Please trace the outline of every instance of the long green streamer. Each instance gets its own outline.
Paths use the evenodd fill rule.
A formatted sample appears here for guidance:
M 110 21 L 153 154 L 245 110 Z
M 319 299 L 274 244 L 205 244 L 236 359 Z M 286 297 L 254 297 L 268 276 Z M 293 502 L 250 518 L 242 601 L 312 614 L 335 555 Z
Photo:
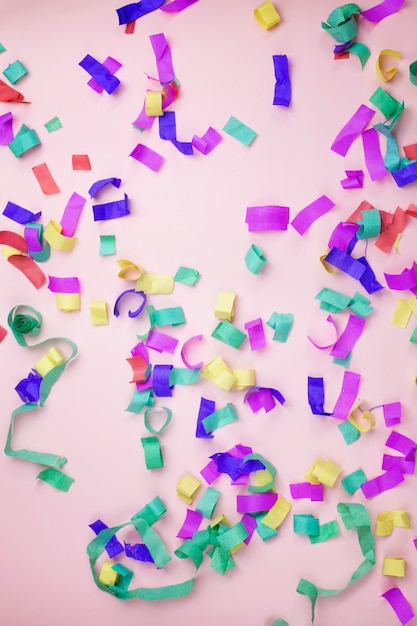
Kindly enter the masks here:
M 375 564 L 375 558 L 374 549 L 375 543 L 371 528 L 371 521 L 367 512 L 363 505 L 355 503 L 348 504 L 344 503 L 339 503 L 337 509 L 347 530 L 356 529 L 358 534 L 358 539 L 362 553 L 365 559 L 353 573 L 347 584 L 343 587 L 339 589 L 324 589 L 316 587 L 313 583 L 304 579 L 300 580 L 296 590 L 299 594 L 306 595 L 310 599 L 312 613 L 311 622 L 313 625 L 315 618 L 315 607 L 318 596 L 328 597 L 339 594 L 370 571 Z

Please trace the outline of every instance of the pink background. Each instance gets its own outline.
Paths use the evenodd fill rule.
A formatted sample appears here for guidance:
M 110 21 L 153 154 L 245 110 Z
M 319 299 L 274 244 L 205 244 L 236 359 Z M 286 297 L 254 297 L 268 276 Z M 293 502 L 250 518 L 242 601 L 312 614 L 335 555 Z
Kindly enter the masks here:
M 346 532 L 336 510 L 337 502 L 364 502 L 374 524 L 380 511 L 406 508 L 413 528 L 375 539 L 377 563 L 369 575 L 337 597 L 318 600 L 316 626 L 397 625 L 398 619 L 380 594 L 397 583 L 380 572 L 384 556 L 401 556 L 407 560 L 407 576 L 397 584 L 414 606 L 417 577 L 415 477 L 408 475 L 401 486 L 366 502 L 361 493 L 348 497 L 339 481 L 360 466 L 369 478 L 378 475 L 388 433 L 380 409 L 376 410 L 377 427 L 347 447 L 333 419 L 312 415 L 307 402 L 307 376 L 324 376 L 327 407 L 334 407 L 345 371 L 306 339 L 309 334 L 324 343 L 331 334 L 315 296 L 324 286 L 352 295 L 360 286 L 347 276 L 326 274 L 319 261 L 332 229 L 365 199 L 384 212 L 416 202 L 416 185 L 398 189 L 391 176 L 372 183 L 365 168 L 361 140 L 356 141 L 345 159 L 329 150 L 334 137 L 360 104 L 366 104 L 380 82 L 374 70 L 379 50 L 390 47 L 403 53 L 397 76 L 384 87 L 407 107 L 394 132 L 400 147 L 417 141 L 417 89 L 408 78 L 408 65 L 416 59 L 415 32 L 417 5 L 408 0 L 400 12 L 375 25 L 360 19 L 358 38 L 373 52 L 363 72 L 357 58 L 333 61 L 333 40 L 320 26 L 337 2 L 276 2 L 283 21 L 270 31 L 263 31 L 252 14 L 258 3 L 239 0 L 201 0 L 179 15 L 164 15 L 160 10 L 137 21 L 135 34 L 126 36 L 110 0 L 62 3 L 1 0 L 1 41 L 8 50 L 0 55 L 0 70 L 18 58 L 30 73 L 15 85 L 32 104 L 0 104 L 0 114 L 13 111 L 15 131 L 24 123 L 37 131 L 42 144 L 17 160 L 6 146 L 0 152 L 0 209 L 10 201 L 43 214 L 42 223 L 59 219 L 72 192 L 86 196 L 93 181 L 112 176 L 122 178 L 120 190 L 106 192 L 106 201 L 129 195 L 131 215 L 115 221 L 94 223 L 88 199 L 77 230 L 78 242 L 71 254 L 52 250 L 51 259 L 40 267 L 55 276 L 80 276 L 82 310 L 68 314 L 57 309 L 54 296 L 45 286 L 38 291 L 2 258 L 0 322 L 5 327 L 9 309 L 18 304 L 32 305 L 44 315 L 41 338 L 63 335 L 77 342 L 79 354 L 56 384 L 42 413 L 20 417 L 16 424 L 14 446 L 61 453 L 69 459 L 65 469 L 76 481 L 66 495 L 35 479 L 37 466 L 0 455 L 2 590 L 2 622 L 10 626 L 72 626 L 76 624 L 175 624 L 207 626 L 215 622 L 268 626 L 279 616 L 294 626 L 310 624 L 310 602 L 294 590 L 302 576 L 325 588 L 344 586 L 362 559 L 355 531 Z M 182 543 L 177 537 L 187 506 L 175 496 L 178 479 L 189 472 L 196 477 L 210 455 L 239 443 L 249 445 L 277 466 L 276 490 L 290 500 L 289 483 L 302 481 L 307 468 L 319 457 L 337 462 L 344 472 L 321 504 L 296 500 L 277 537 L 264 544 L 256 534 L 248 547 L 235 554 L 236 568 L 223 577 L 203 562 L 191 596 L 162 602 L 120 601 L 94 587 L 85 550 L 94 533 L 87 526 L 100 516 L 110 527 L 122 523 L 158 494 L 169 510 L 156 527 L 171 553 Z M 190 361 L 206 361 L 219 354 L 232 368 L 254 367 L 258 385 L 277 387 L 287 399 L 285 406 L 254 415 L 243 401 L 244 391 L 225 392 L 204 379 L 190 387 L 176 386 L 172 397 L 155 401 L 173 409 L 173 422 L 161 437 L 165 469 L 146 471 L 140 438 L 147 435 L 141 416 L 125 412 L 133 392 L 128 356 L 146 326 L 145 318 L 129 319 L 126 303 L 118 320 L 110 314 L 118 293 L 135 285 L 117 277 L 119 258 L 131 259 L 153 273 L 174 274 L 180 265 L 196 268 L 202 277 L 193 289 L 177 283 L 173 295 L 148 298 L 155 307 L 183 306 L 187 323 L 170 331 L 181 342 L 202 332 L 204 340 L 189 347 Z M 370 406 L 401 401 L 404 421 L 396 430 L 415 439 L 416 347 L 408 342 L 416 320 L 405 330 L 389 324 L 398 295 L 385 289 L 370 298 L 375 309 L 354 352 L 350 368 L 362 375 L 360 397 Z M 140 112 L 148 82 L 145 74 L 157 75 L 149 36 L 161 32 L 167 36 L 181 90 L 175 105 L 179 140 L 188 140 L 212 126 L 220 131 L 232 114 L 258 133 L 249 149 L 222 132 L 223 142 L 209 155 L 182 156 L 170 143 L 160 141 L 157 126 L 142 134 L 130 125 Z M 266 323 L 273 311 L 294 313 L 295 321 L 287 344 L 272 341 L 272 330 L 266 326 L 267 348 L 252 354 L 248 341 L 237 351 L 213 339 L 215 301 L 220 290 L 236 292 L 236 326 L 260 316 Z M 246 206 L 268 204 L 289 205 L 292 216 L 324 193 L 337 205 L 302 237 L 290 226 L 288 232 L 249 234 L 245 222 Z M 5 443 L 10 413 L 20 404 L 14 388 L 44 351 L 20 348 L 10 332 L 1 345 L 1 439 Z M 384 285 L 383 272 L 398 273 L 414 261 L 417 224 L 410 219 L 397 253 L 382 254 L 370 240 L 367 257 Z M 201 396 L 214 400 L 219 408 L 232 401 L 240 420 L 216 432 L 213 440 L 195 440 L 195 425 Z M 77 64 L 88 53 L 101 61 L 111 55 L 124 65 L 117 74 L 122 84 L 113 95 L 97 94 L 86 85 L 89 76 Z M 192 564 L 175 558 L 161 571 L 125 559 L 123 564 L 136 570 L 133 587 L 172 584 L 192 576 Z M 338 518 L 342 535 L 318 546 L 292 531 L 292 515 L 311 512 L 323 523 Z M 272 54 L 288 54 L 293 100 L 289 108 L 271 106 L 274 88 Z M 214 486 L 222 491 L 217 510 L 236 523 L 235 496 L 245 491 L 223 478 Z M 127 156 L 140 141 L 166 157 L 158 174 Z M 30 168 L 46 161 L 61 191 L 45 197 Z M 251 243 L 259 245 L 269 261 L 259 276 L 249 274 L 243 259 Z M 109 326 L 91 326 L 89 300 L 108 301 Z M 364 189 L 346 191 L 339 185 L 346 169 L 365 169 Z M 99 257 L 99 234 L 116 234 L 117 256 Z M 71 154 L 89 154 L 93 171 L 71 171 Z M 182 365 L 178 349 L 174 356 L 151 352 L 152 362 Z M 49 135 L 42 125 L 57 114 L 64 127 Z M 19 226 L 0 215 L 0 228 L 19 231 Z M 339 315 L 341 329 L 348 316 Z

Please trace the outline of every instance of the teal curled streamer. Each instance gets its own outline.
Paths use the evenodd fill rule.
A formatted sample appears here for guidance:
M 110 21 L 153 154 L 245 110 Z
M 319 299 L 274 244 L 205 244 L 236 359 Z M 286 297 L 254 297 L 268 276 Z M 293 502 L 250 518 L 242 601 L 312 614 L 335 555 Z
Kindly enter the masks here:
M 62 337 L 53 337 L 31 345 L 27 343 L 26 337 L 40 334 L 42 322 L 42 315 L 32 307 L 25 305 L 19 305 L 11 309 L 8 316 L 8 324 L 18 344 L 23 347 L 35 348 L 59 340 L 70 346 L 71 350 L 71 355 L 60 364 L 52 368 L 42 379 L 40 386 L 40 397 L 38 403 L 26 403 L 18 407 L 12 412 L 4 451 L 7 456 L 16 457 L 34 463 L 57 469 L 52 480 L 46 479 L 42 471 L 38 477 L 61 490 L 67 490 L 66 486 L 69 481 L 59 481 L 57 471 L 67 462 L 66 458 L 58 455 L 25 449 L 16 450 L 12 448 L 13 428 L 16 417 L 20 414 L 42 408 L 51 391 L 52 387 L 56 383 L 68 364 L 77 355 L 77 346 L 69 339 Z

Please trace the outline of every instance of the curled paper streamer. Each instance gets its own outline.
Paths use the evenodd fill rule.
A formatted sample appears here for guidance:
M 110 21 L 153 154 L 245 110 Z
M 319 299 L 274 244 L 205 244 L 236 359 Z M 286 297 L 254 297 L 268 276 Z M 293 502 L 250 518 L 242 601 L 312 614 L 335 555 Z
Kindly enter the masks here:
M 388 68 L 384 70 L 382 69 L 381 64 L 382 59 L 387 56 L 396 58 L 397 59 L 401 59 L 401 52 L 389 49 L 383 49 L 379 54 L 376 63 L 376 71 L 378 78 L 384 82 L 387 82 L 393 78 L 398 71 L 397 67 Z
M 362 170 L 345 170 L 346 178 L 340 181 L 343 188 L 345 189 L 362 188 L 364 179 L 364 174 Z
M 199 528 L 201 524 L 203 516 L 201 512 L 195 511 L 191 509 L 186 509 L 186 516 L 184 521 L 176 536 L 179 538 L 188 539 L 192 539 L 194 534 Z
M 308 482 L 304 482 L 302 483 L 293 483 L 289 485 L 292 498 L 295 499 L 309 499 L 312 501 L 323 501 L 324 497 L 323 490 L 323 486 L 321 483 L 317 484 L 312 484 Z
M 20 224 L 26 224 L 29 222 L 35 222 L 41 217 L 42 213 L 41 211 L 35 214 L 28 210 L 13 203 L 9 201 L 3 211 L 3 215 L 11 219 Z
M 103 188 L 110 184 L 119 189 L 121 184 L 121 179 L 113 177 L 109 178 L 96 181 L 90 188 L 88 192 L 91 198 L 95 197 Z
M 215 402 L 211 400 L 201 397 L 199 411 L 197 418 L 196 432 L 195 434 L 196 438 L 212 438 L 215 436 L 211 433 L 207 433 L 202 422 L 209 415 L 214 412 L 215 408 Z M 207 480 L 206 476 L 202 474 L 205 479 Z M 210 482 L 209 480 L 206 482 Z
M 288 107 L 291 101 L 291 84 L 289 75 L 288 58 L 285 54 L 283 55 L 273 55 L 272 59 L 273 59 L 275 78 L 276 79 L 273 102 L 273 105 L 278 105 Z
M 213 128 L 209 127 L 202 137 L 194 135 L 192 139 L 192 144 L 194 148 L 195 148 L 204 155 L 208 154 L 219 144 L 222 139 L 221 135 Z
M 340 6 L 333 10 L 329 15 L 326 22 L 322 22 L 322 28 L 328 32 L 336 41 L 344 43 L 349 42 L 355 38 L 357 34 L 357 24 L 355 18 L 356 14 L 361 11 L 360 7 L 356 4 L 353 3 Z
M 258 245 L 252 244 L 245 256 L 245 263 L 248 270 L 255 275 L 259 274 L 265 264 L 266 264 L 267 260 Z
M 281 19 L 275 7 L 270 0 L 267 0 L 254 10 L 254 15 L 259 24 L 266 30 L 268 30 L 279 23 Z
M 130 214 L 130 212 L 127 194 L 125 192 L 124 199 L 119 200 L 107 203 L 96 205 L 92 205 L 94 221 L 106 220 L 119 218 Z
M 400 527 L 408 529 L 411 527 L 409 518 L 407 512 L 404 510 L 389 510 L 378 514 L 376 522 L 376 536 L 387 536 L 392 534 L 394 527 Z
M 400 589 L 396 587 L 392 587 L 380 596 L 385 598 L 391 606 L 403 626 L 409 622 L 414 616 L 414 612 L 409 603 Z
M 119 21 L 119 25 L 126 24 L 133 22 L 143 16 L 149 13 L 154 11 L 160 7 L 164 4 L 165 0 L 141 0 L 138 2 L 129 4 L 119 8 L 120 9 L 116 9 Z
M 142 298 L 142 300 L 138 308 L 133 311 L 129 310 L 127 315 L 131 318 L 137 317 L 143 310 L 145 306 L 146 302 L 146 296 L 143 292 L 139 292 L 134 289 L 130 289 L 122 292 L 117 298 L 115 302 L 113 312 L 116 318 L 120 315 L 118 308 L 119 303 L 127 294 L 132 293 L 136 294 Z
M 331 150 L 343 156 L 347 156 L 346 155 L 353 142 L 362 132 L 375 114 L 375 110 L 371 109 L 365 105 L 361 105 L 337 135 L 331 146 Z
M 334 407 L 332 415 L 338 419 L 345 420 L 348 418 L 358 394 L 359 385 L 361 376 L 359 374 L 349 371 L 345 371 L 344 374 L 341 391 Z
M 192 369 L 197 369 L 202 367 L 203 366 L 203 362 L 202 361 L 198 363 L 193 365 L 189 363 L 189 362 L 185 355 L 186 351 L 186 346 L 188 347 L 189 343 L 196 340 L 200 341 L 203 337 L 203 335 L 196 335 L 189 338 L 189 339 L 185 341 L 181 349 L 181 357 L 184 364 L 187 368 Z
M 244 401 L 248 403 L 251 408 L 252 412 L 257 413 L 262 407 L 267 412 L 271 411 L 275 406 L 277 400 L 282 406 L 285 402 L 285 398 L 277 389 L 257 386 L 254 386 L 249 389 L 245 395 Z
M 398 466 L 394 466 L 381 475 L 369 480 L 361 485 L 361 489 L 364 495 L 367 499 L 395 487 L 404 481 L 404 476 Z
M 256 319 L 245 323 L 244 327 L 248 334 L 251 350 L 254 351 L 262 348 L 266 346 L 266 340 L 261 317 Z

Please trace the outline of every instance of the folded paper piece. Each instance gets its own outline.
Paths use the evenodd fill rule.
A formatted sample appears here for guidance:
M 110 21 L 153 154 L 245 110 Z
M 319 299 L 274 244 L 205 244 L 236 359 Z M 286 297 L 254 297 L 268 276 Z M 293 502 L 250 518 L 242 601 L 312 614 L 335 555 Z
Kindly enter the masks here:
M 115 302 L 113 312 L 115 317 L 119 317 L 120 313 L 118 309 L 119 302 L 129 294 L 133 294 L 137 295 L 141 298 L 141 302 L 138 308 L 133 311 L 129 310 L 127 315 L 131 318 L 137 317 L 141 313 L 145 307 L 146 303 L 146 295 L 142 292 L 138 292 L 134 289 L 130 289 L 122 292 L 117 298 Z
M 391 174 L 395 181 L 398 187 L 402 187 L 411 183 L 415 182 L 417 179 L 417 162 L 414 161 L 396 170 L 391 172 Z
M 67 237 L 62 234 L 62 225 L 52 220 L 47 224 L 43 232 L 43 235 L 45 239 L 51 247 L 57 250 L 65 252 L 71 251 L 74 247 L 78 239 L 75 237 Z
M 342 485 L 348 494 L 351 495 L 357 491 L 361 486 L 361 485 L 367 481 L 366 475 L 364 473 L 362 469 L 358 469 L 344 477 L 341 481 Z
M 175 350 L 178 343 L 178 339 L 164 333 L 162 333 L 154 329 L 152 329 L 148 337 L 145 342 L 146 346 L 157 351 L 161 353 L 166 352 L 173 353 Z
M 242 122 L 235 117 L 231 116 L 223 128 L 222 130 L 231 136 L 244 145 L 248 146 L 252 143 L 256 136 L 256 132 L 254 131 Z
M 18 60 L 17 60 L 10 64 L 9 64 L 7 68 L 3 71 L 3 75 L 8 79 L 11 84 L 14 84 L 20 80 L 24 76 L 28 74 L 28 71 L 22 63 Z
M 28 210 L 13 203 L 9 201 L 3 211 L 3 215 L 11 219 L 20 224 L 25 224 L 36 221 L 41 217 L 42 213 L 41 211 L 35 214 Z
M 305 476 L 306 480 L 314 484 L 321 483 L 321 484 L 329 487 L 333 487 L 342 470 L 340 466 L 330 460 L 324 461 L 319 457 L 316 462 L 310 467 Z
M 291 101 L 291 84 L 289 75 L 288 60 L 288 56 L 284 54 L 282 55 L 273 55 L 273 59 L 275 78 L 276 80 L 274 94 L 273 105 L 278 105 L 288 107 Z
M 254 10 L 254 15 L 259 24 L 266 30 L 268 30 L 279 23 L 281 20 L 281 18 L 277 11 L 275 7 L 270 0 L 267 0 Z
M 0 145 L 7 145 L 14 139 L 13 126 L 13 116 L 11 111 L 0 116 Z
M 391 448 L 403 454 L 406 459 L 409 460 L 414 458 L 416 453 L 417 447 L 417 443 L 412 439 L 402 434 L 392 430 L 385 444 L 386 446 Z
M 119 25 L 126 24 L 132 22 L 149 13 L 154 11 L 160 7 L 164 4 L 165 0 L 141 0 L 138 2 L 129 4 L 120 8 L 116 9 L 119 21 Z
M 116 239 L 115 235 L 100 235 L 100 239 L 99 256 L 106 256 L 116 254 Z
M 165 84 L 169 83 L 175 79 L 175 75 L 172 62 L 171 52 L 167 41 L 163 32 L 158 34 L 152 35 L 149 38 L 155 55 L 158 73 L 159 81 L 161 84 Z
M 146 468 L 149 469 L 158 469 L 164 466 L 161 448 L 158 438 L 155 436 L 141 438 L 142 447 L 144 451 Z
M 226 406 L 216 410 L 211 413 L 202 420 L 202 424 L 207 434 L 212 432 L 217 429 L 225 426 L 238 420 L 238 416 L 236 412 L 235 407 L 229 402 Z
M 405 510 L 389 510 L 378 514 L 376 522 L 376 536 L 387 536 L 392 534 L 394 527 L 400 527 L 408 529 L 411 527 L 409 517 Z
M 90 75 L 100 86 L 103 89 L 109 94 L 114 92 L 120 84 L 120 80 L 111 73 L 104 64 L 99 62 L 95 58 L 88 54 L 79 62 L 80 66 L 87 71 Z
M 215 316 L 219 319 L 224 320 L 233 321 L 234 315 L 234 308 L 235 304 L 236 294 L 232 292 L 226 292 L 223 291 L 219 292 L 215 306 Z
M 414 616 L 414 612 L 412 608 L 401 590 L 397 587 L 393 587 L 388 590 L 380 596 L 385 598 L 391 606 L 403 626 L 409 622 Z
M 292 506 L 284 497 L 280 495 L 275 503 L 264 517 L 260 519 L 260 524 L 266 526 L 270 529 L 276 530 L 280 526 L 287 516 L 290 511 Z
M 49 133 L 53 132 L 63 127 L 62 126 L 60 119 L 56 116 L 44 124 L 45 127 L 48 132 Z
M 347 357 L 352 350 L 359 339 L 363 331 L 365 325 L 366 319 L 351 314 L 344 330 L 339 336 L 333 346 L 330 355 L 339 359 L 343 359 Z
M 388 427 L 392 426 L 401 422 L 402 411 L 400 402 L 392 402 L 394 403 L 383 404 L 383 413 L 385 425 Z
M 381 469 L 385 470 L 389 470 L 395 466 L 398 467 L 403 474 L 411 474 L 411 475 L 415 473 L 415 465 L 416 463 L 415 458 L 408 459 L 404 457 L 397 456 L 384 454 L 383 456 Z
M 312 536 L 319 536 L 319 520 L 310 514 L 298 514 L 293 516 L 293 525 L 294 533 L 303 535 Z
M 106 545 L 105 549 L 109 557 L 112 558 L 116 556 L 124 551 L 123 545 L 118 541 L 116 535 L 113 535 Z M 93 531 L 97 536 L 102 530 L 109 528 L 106 524 L 99 519 L 88 525 Z
M 139 143 L 132 151 L 129 156 L 131 156 L 141 163 L 145 165 L 150 169 L 154 171 L 158 171 L 163 164 L 164 158 L 156 152 L 143 144 Z
M 316 415 L 330 416 L 333 413 L 329 413 L 324 410 L 324 403 L 325 399 L 324 392 L 324 381 L 322 377 L 314 377 L 308 376 L 308 402 L 310 406 L 312 413 Z
M 146 294 L 171 294 L 174 290 L 174 278 L 170 275 L 154 274 L 144 273 L 137 279 L 135 289 Z
M 159 135 L 161 139 L 170 141 L 183 155 L 193 155 L 194 152 L 192 142 L 182 142 L 177 139 L 176 120 L 176 115 L 174 111 L 165 111 L 164 115 L 159 116 Z
M 174 276 L 174 281 L 190 286 L 192 286 L 198 281 L 201 276 L 197 270 L 191 268 L 180 266 L 175 275 Z
M 336 204 L 325 195 L 323 195 L 307 206 L 298 213 L 292 221 L 291 224 L 297 231 L 302 236 L 315 221 L 324 215 L 334 207 Z
M 394 67 L 383 69 L 381 66 L 382 59 L 387 56 L 396 58 L 397 59 L 401 59 L 401 52 L 389 49 L 383 49 L 379 54 L 376 63 L 376 71 L 378 78 L 384 82 L 387 82 L 393 78 L 397 72 L 398 68 Z
M 68 278 L 49 276 L 49 280 L 48 289 L 56 294 L 56 302 L 59 309 L 66 311 L 80 310 L 80 285 L 78 277 L 70 277 Z
M 184 364 L 187 368 L 192 369 L 197 369 L 203 367 L 203 363 L 202 361 L 198 363 L 193 365 L 189 363 L 189 362 L 185 355 L 186 349 L 186 347 L 191 341 L 198 340 L 200 341 L 203 337 L 203 335 L 196 335 L 192 337 L 191 337 L 185 341 L 181 349 L 181 357 Z
M 36 478 L 41 480 L 49 484 L 55 488 L 61 491 L 67 492 L 73 483 L 74 479 L 60 470 L 54 467 L 48 467 L 43 470 L 38 474 Z
M 75 171 L 89 171 L 92 169 L 90 160 L 88 154 L 72 154 L 72 169 Z
M 361 376 L 359 374 L 349 371 L 345 371 L 343 379 L 342 386 L 340 393 L 333 410 L 333 417 L 338 419 L 345 420 L 348 418 L 358 394 L 359 385 Z
M 220 491 L 217 490 L 209 486 L 206 489 L 197 506 L 196 507 L 196 511 L 201 513 L 205 518 L 211 518 L 220 496 Z
M 146 115 L 151 116 L 158 116 L 163 115 L 162 104 L 162 92 L 158 91 L 153 91 L 147 90 L 145 97 L 145 109 Z
M 186 517 L 181 527 L 176 536 L 179 538 L 188 539 L 192 539 L 194 533 L 198 531 L 202 521 L 203 516 L 201 512 L 188 509 L 186 511 Z
M 255 275 L 259 274 L 265 264 L 267 260 L 258 245 L 252 244 L 245 256 L 245 263 L 248 270 Z
M 404 476 L 398 466 L 393 466 L 392 468 L 386 471 L 381 475 L 369 480 L 361 485 L 361 490 L 367 499 L 395 487 L 404 481 Z
M 70 197 L 64 210 L 61 220 L 61 234 L 67 237 L 72 237 L 74 234 L 78 224 L 86 199 L 82 196 L 75 192 Z
M 209 127 L 202 137 L 194 135 L 192 139 L 192 145 L 200 152 L 205 155 L 209 154 L 220 142 L 222 139 L 221 135 L 213 128 Z
M 340 181 L 343 188 L 345 189 L 362 188 L 364 179 L 364 174 L 362 170 L 345 170 L 346 178 Z
M 362 132 L 362 138 L 365 161 L 370 177 L 372 181 L 379 180 L 385 177 L 388 173 L 383 160 L 380 149 L 378 132 L 373 128 L 372 128 Z
M 201 482 L 199 481 L 190 474 L 188 474 L 180 479 L 177 485 L 177 495 L 188 504 L 192 504 L 192 502 L 197 492 L 201 486 Z
M 108 325 L 107 304 L 105 301 L 90 301 L 90 307 L 91 323 L 94 325 Z
M 262 348 L 266 346 L 266 340 L 261 317 L 256 319 L 245 323 L 244 327 L 248 334 L 251 350 L 254 351 Z
M 262 408 L 267 412 L 268 412 L 275 408 L 277 400 L 282 406 L 285 402 L 285 398 L 277 389 L 257 386 L 252 386 L 245 395 L 244 401 L 248 403 L 253 413 L 257 412 Z
M 266 205 L 262 206 L 255 206 L 247 207 L 245 223 L 247 223 L 249 232 L 257 232 L 281 230 L 287 230 L 289 221 L 289 207 L 273 205 Z
M 212 333 L 211 336 L 226 344 L 235 348 L 238 350 L 247 337 L 247 335 L 241 331 L 231 323 L 227 320 L 225 320 L 218 323 L 218 324 Z
M 294 317 L 292 313 L 281 313 L 273 312 L 268 321 L 267 320 L 267 325 L 271 327 L 274 331 L 273 340 L 283 343 L 287 341 L 294 322 Z
M 312 501 L 323 501 L 324 497 L 323 488 L 323 484 L 312 484 L 309 482 L 304 482 L 300 483 L 293 483 L 289 485 L 292 499 L 309 499 Z
M 361 16 L 369 21 L 374 22 L 378 22 L 390 15 L 398 11 L 404 4 L 404 0 L 383 0 L 382 2 L 374 6 L 367 10 L 361 11 Z
M 19 158 L 21 156 L 29 150 L 35 147 L 41 143 L 39 138 L 35 130 L 28 128 L 24 123 L 18 132 L 8 146 L 13 153 L 15 157 Z
M 214 436 L 211 432 L 207 433 L 203 424 L 203 420 L 215 411 L 215 402 L 211 400 L 201 397 L 199 411 L 197 419 L 196 431 L 195 438 L 213 438 Z
M 128 198 L 127 194 L 125 192 L 124 197 L 125 198 L 120 200 L 97 205 L 92 205 L 94 221 L 99 221 L 119 218 L 130 214 Z
M 322 22 L 322 28 L 328 32 L 337 42 L 348 43 L 356 37 L 357 33 L 357 24 L 355 19 L 356 13 L 361 11 L 360 7 L 356 4 L 348 4 L 335 8 L 329 15 L 326 22 Z
M 167 308 L 153 310 L 151 316 L 151 321 L 155 323 L 159 327 L 168 325 L 177 326 L 185 323 L 185 316 L 182 307 L 169 307 Z
M 95 197 L 100 191 L 108 185 L 112 185 L 117 188 L 120 188 L 121 182 L 120 178 L 111 177 L 111 178 L 102 179 L 95 182 L 90 188 L 88 192 L 91 198 Z
M 353 142 L 362 132 L 375 114 L 375 110 L 371 109 L 365 105 L 361 105 L 354 114 L 337 135 L 330 149 L 345 157 Z
M 9 86 L 8 84 L 1 80 L 0 81 L 0 102 L 10 102 L 27 103 L 24 98 L 23 94 Z
M 340 527 L 336 519 L 331 521 L 320 525 L 319 526 L 318 534 L 310 534 L 309 539 L 311 544 L 323 543 L 331 538 L 340 535 Z

